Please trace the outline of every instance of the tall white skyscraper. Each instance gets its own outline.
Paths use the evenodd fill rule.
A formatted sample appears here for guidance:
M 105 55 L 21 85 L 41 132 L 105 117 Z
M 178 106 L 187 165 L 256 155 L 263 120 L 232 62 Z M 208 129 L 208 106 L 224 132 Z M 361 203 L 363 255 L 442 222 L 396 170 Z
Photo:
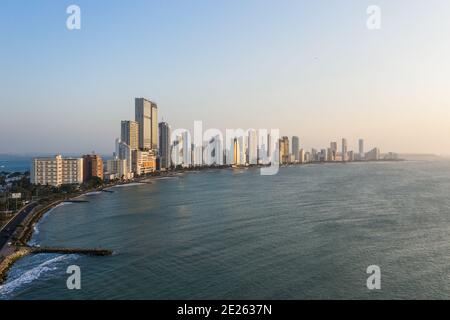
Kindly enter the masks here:
M 193 166 L 202 166 L 203 164 L 203 148 L 202 146 L 194 145 L 193 156 L 192 162 Z
M 203 151 L 204 160 L 204 164 L 209 165 L 222 165 L 223 163 L 223 149 L 221 139 L 222 138 L 218 135 L 205 142 L 204 153 Z
M 183 164 L 181 164 L 185 167 L 187 167 L 191 166 L 192 162 L 192 146 L 189 132 L 187 131 L 186 131 L 182 133 L 182 158 Z
M 182 164 L 183 160 L 182 153 L 182 147 L 183 143 L 182 139 L 182 135 L 177 135 L 174 140 L 171 147 L 171 161 L 174 166 L 178 166 Z
M 256 165 L 258 161 L 258 138 L 256 130 L 249 130 L 248 133 L 248 163 L 251 165 Z
M 347 161 L 347 157 L 348 149 L 347 141 L 344 137 L 342 140 L 342 161 Z
M 132 172 L 132 151 L 135 150 L 130 147 L 126 142 L 119 140 L 121 139 L 116 139 L 116 143 L 115 150 L 116 150 L 115 154 L 118 160 L 126 160 L 126 166 L 127 172 Z
M 363 159 L 364 157 L 364 141 L 363 139 L 359 139 L 359 153 L 360 159 Z

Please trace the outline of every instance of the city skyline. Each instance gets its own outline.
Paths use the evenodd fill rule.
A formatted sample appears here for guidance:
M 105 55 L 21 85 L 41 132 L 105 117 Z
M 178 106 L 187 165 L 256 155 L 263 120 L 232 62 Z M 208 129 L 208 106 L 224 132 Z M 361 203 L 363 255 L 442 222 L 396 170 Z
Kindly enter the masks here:
M 29 153 L 85 153 L 92 150 L 105 155 L 114 147 L 109 137 L 119 135 L 119 128 L 112 124 L 123 119 L 134 119 L 130 97 L 148 96 L 165 109 L 159 115 L 158 122 L 165 120 L 175 128 L 190 128 L 195 120 L 201 120 L 210 128 L 280 128 L 283 135 L 298 136 L 306 149 L 328 145 L 329 141 L 347 137 L 350 149 L 357 150 L 358 138 L 362 137 L 385 150 L 392 150 L 399 153 L 450 154 L 450 143 L 446 138 L 450 133 L 450 97 L 447 93 L 446 79 L 450 66 L 445 57 L 450 54 L 450 46 L 441 40 L 441 35 L 450 32 L 450 22 L 444 17 L 450 5 L 441 1 L 422 3 L 377 1 L 382 13 L 382 28 L 373 32 L 366 27 L 368 1 L 344 1 L 339 3 L 298 1 L 265 2 L 251 1 L 237 5 L 237 1 L 200 2 L 189 5 L 180 1 L 168 3 L 137 1 L 133 7 L 124 7 L 117 1 L 82 1 L 77 1 L 82 13 L 81 30 L 69 31 L 65 26 L 67 3 L 7 1 L 2 5 L 0 36 L 5 48 L 0 54 L 2 68 L 0 106 L 2 114 L 0 126 L 0 153 L 20 154 Z M 150 21 L 145 19 L 149 11 L 154 18 Z M 417 17 L 414 23 L 409 22 L 411 14 Z M 16 124 L 20 122 L 21 130 L 17 133 Z

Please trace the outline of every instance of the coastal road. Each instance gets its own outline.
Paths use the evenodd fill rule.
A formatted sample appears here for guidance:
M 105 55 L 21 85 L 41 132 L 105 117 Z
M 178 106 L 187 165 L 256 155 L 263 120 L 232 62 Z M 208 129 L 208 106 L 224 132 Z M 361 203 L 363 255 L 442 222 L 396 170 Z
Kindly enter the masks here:
M 20 210 L 0 231 L 0 250 L 6 245 L 10 238 L 13 234 L 18 226 L 27 218 L 30 213 L 38 204 L 37 202 L 34 202 L 29 204 L 25 207 Z

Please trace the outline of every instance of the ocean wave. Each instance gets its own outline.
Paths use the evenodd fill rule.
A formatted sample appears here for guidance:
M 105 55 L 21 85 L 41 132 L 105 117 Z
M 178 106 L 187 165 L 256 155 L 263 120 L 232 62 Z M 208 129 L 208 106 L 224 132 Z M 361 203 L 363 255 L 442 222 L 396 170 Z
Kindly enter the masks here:
M 29 270 L 21 274 L 17 277 L 11 280 L 3 285 L 0 285 L 0 299 L 8 299 L 11 295 L 13 293 L 19 289 L 29 284 L 43 276 L 53 271 L 58 270 L 59 266 L 58 264 L 67 260 L 76 257 L 75 255 L 62 255 L 50 259 L 43 262 Z
M 178 176 L 174 176 L 172 177 L 161 177 L 154 179 L 157 180 L 164 180 L 175 179 L 179 179 L 179 178 Z
M 94 192 L 89 192 L 84 194 L 84 196 L 91 196 L 95 195 L 102 194 L 102 191 L 92 191 Z
M 134 182 L 136 183 L 131 183 L 127 184 L 117 185 L 110 188 L 117 188 L 130 187 L 134 186 L 145 185 L 145 183 L 144 183 Z

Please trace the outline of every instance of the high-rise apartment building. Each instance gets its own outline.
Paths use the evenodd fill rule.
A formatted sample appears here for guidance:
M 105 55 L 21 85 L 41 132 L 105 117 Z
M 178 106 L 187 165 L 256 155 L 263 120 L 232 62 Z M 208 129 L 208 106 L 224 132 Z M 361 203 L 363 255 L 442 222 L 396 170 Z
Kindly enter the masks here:
M 363 139 L 359 139 L 359 155 L 361 161 L 364 157 L 364 141 Z
M 237 166 L 242 164 L 241 159 L 241 148 L 239 139 L 236 136 L 233 141 L 233 165 L 235 165 Z
M 305 163 L 305 153 L 304 149 L 300 149 L 299 152 L 299 160 L 298 160 L 301 164 Z
M 168 123 L 164 122 L 160 122 L 162 123 L 159 123 L 159 148 L 160 164 L 161 168 L 166 169 L 171 167 L 171 157 L 170 153 L 171 149 L 171 141 L 170 143 L 171 135 L 171 129 Z
M 130 148 L 130 149 L 135 150 L 139 148 L 139 123 L 135 121 L 130 121 L 126 120 L 128 121 L 122 121 L 121 124 L 121 141 L 127 144 Z
M 57 187 L 66 184 L 81 184 L 83 181 L 83 158 L 63 158 L 60 154 L 54 157 L 34 158 L 32 162 L 31 175 L 31 183 L 38 185 L 49 185 Z
M 248 133 L 248 163 L 251 165 L 256 165 L 258 162 L 258 138 L 257 131 L 255 130 L 249 130 Z
M 342 160 L 343 162 L 347 161 L 347 157 L 348 149 L 347 141 L 344 137 L 342 140 Z
M 331 150 L 330 158 L 331 160 L 329 161 L 336 161 L 337 158 L 338 148 L 337 142 L 331 142 L 330 145 L 330 152 Z
M 118 159 L 122 160 L 126 160 L 127 171 L 129 172 L 133 172 L 132 167 L 132 160 L 133 162 L 132 156 L 132 152 L 137 149 L 132 149 L 126 142 L 119 140 L 121 139 L 116 139 L 115 155 Z
M 279 150 L 280 162 L 281 164 L 285 164 L 289 163 L 290 159 L 289 154 L 289 139 L 287 136 L 283 136 L 282 139 L 279 140 Z
M 187 130 L 181 134 L 182 138 L 182 151 L 183 167 L 190 167 L 192 164 L 192 146 L 190 134 Z
M 89 155 L 84 155 L 83 158 L 83 181 L 86 182 L 95 177 L 102 179 L 104 178 L 103 171 L 104 171 L 102 158 L 99 155 L 93 154 Z
M 294 155 L 295 159 L 295 161 L 298 161 L 299 159 L 299 137 L 297 136 L 293 136 L 292 139 L 292 154 Z
M 143 150 L 156 150 L 158 147 L 158 133 L 157 110 L 157 104 L 151 101 L 144 98 L 135 98 L 135 119 L 139 126 L 139 148 Z
M 205 144 L 203 152 L 203 160 L 204 164 L 209 165 L 222 165 L 223 163 L 223 152 L 222 141 L 221 136 L 217 135 L 208 140 Z

